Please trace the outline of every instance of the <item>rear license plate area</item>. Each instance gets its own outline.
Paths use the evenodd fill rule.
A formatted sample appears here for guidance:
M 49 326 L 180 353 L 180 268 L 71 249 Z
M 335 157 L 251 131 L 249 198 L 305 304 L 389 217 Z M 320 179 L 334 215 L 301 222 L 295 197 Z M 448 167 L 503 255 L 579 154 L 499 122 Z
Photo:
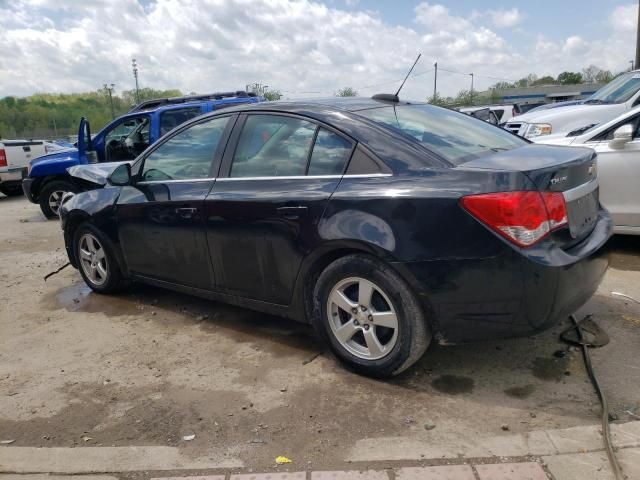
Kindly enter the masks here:
M 566 203 L 567 215 L 569 223 L 569 227 L 570 233 L 573 238 L 579 237 L 586 232 L 591 230 L 597 221 L 598 213 L 598 205 L 599 201 L 598 188 L 584 196 Z

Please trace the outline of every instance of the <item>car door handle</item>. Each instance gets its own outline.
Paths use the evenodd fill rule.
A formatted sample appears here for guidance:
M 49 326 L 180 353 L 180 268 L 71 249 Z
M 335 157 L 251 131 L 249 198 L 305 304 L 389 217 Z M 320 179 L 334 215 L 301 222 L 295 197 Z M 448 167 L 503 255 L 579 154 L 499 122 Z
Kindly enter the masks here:
M 192 218 L 197 212 L 198 210 L 197 208 L 189 207 L 184 207 L 182 208 L 176 208 L 175 211 L 179 216 L 183 218 L 188 219 Z
M 289 219 L 298 219 L 301 215 L 305 215 L 308 211 L 308 207 L 304 206 L 286 206 L 277 208 L 278 214 L 283 217 Z

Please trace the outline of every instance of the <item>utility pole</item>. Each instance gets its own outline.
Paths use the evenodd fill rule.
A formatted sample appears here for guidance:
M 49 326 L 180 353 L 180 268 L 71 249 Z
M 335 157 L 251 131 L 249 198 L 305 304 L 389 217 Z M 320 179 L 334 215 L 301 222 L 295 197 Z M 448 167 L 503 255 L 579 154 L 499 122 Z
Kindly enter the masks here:
M 112 95 L 113 89 L 114 91 L 115 84 L 112 83 L 109 85 L 105 83 L 103 86 L 105 91 L 108 93 L 112 118 L 113 120 L 115 117 L 114 108 Z
M 640 0 L 639 0 L 638 5 L 638 15 L 637 34 L 636 47 L 635 64 L 634 64 L 637 69 L 640 65 Z
M 630 71 L 633 71 L 634 69 L 634 62 L 632 59 L 630 62 L 629 60 L 630 66 Z
M 472 106 L 473 104 L 474 86 L 474 73 L 470 73 L 471 79 L 470 99 Z
M 434 64 L 434 91 L 433 98 L 434 102 L 435 102 L 437 95 L 437 77 L 438 65 L 436 61 Z
M 140 103 L 139 91 L 138 78 L 138 70 L 137 63 L 136 58 L 132 59 L 132 67 L 135 80 L 135 89 L 136 103 Z

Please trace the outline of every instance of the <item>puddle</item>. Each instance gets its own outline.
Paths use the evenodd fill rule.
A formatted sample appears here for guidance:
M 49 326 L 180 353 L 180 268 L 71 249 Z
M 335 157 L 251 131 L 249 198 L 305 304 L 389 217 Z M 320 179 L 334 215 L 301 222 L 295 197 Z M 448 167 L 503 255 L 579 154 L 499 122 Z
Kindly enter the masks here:
M 85 283 L 77 283 L 46 295 L 43 299 L 43 302 L 55 309 L 63 308 L 70 312 L 103 313 L 108 316 L 134 315 L 141 312 L 141 306 L 136 304 L 135 300 L 132 297 L 125 294 L 117 295 L 103 295 L 95 293 Z
M 523 386 L 517 386 L 505 389 L 504 392 L 507 395 L 514 398 L 523 399 L 528 398 L 535 390 L 535 386 L 531 384 L 528 384 Z
M 468 393 L 472 392 L 474 387 L 474 380 L 468 377 L 452 375 L 442 375 L 430 383 L 437 390 L 441 392 L 453 395 Z
M 534 376 L 539 379 L 547 381 L 559 381 L 565 376 L 565 372 L 568 370 L 570 358 L 567 354 L 567 356 L 560 358 L 555 357 L 549 358 L 538 357 L 534 359 L 532 370 Z

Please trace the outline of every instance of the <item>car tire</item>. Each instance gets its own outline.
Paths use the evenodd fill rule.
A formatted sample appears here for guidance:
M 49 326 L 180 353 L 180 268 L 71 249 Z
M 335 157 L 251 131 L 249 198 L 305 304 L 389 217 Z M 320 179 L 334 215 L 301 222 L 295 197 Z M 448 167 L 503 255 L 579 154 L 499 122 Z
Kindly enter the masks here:
M 408 285 L 394 269 L 373 257 L 362 254 L 344 256 L 328 265 L 320 275 L 315 285 L 313 299 L 312 323 L 322 339 L 328 343 L 334 353 L 346 366 L 360 374 L 380 378 L 396 375 L 407 369 L 423 355 L 431 341 L 431 331 L 422 307 Z
M 41 210 L 45 217 L 49 219 L 54 218 L 58 218 L 58 210 L 64 193 L 69 192 L 78 193 L 79 189 L 71 183 L 63 180 L 55 180 L 44 185 L 39 195 L 39 203 Z
M 18 196 L 23 194 L 22 188 L 19 186 L 13 186 L 9 187 L 5 186 L 0 186 L 0 192 L 7 196 Z
M 100 230 L 90 223 L 85 222 L 78 227 L 74 233 L 73 242 L 74 253 L 79 271 L 85 282 L 93 291 L 104 294 L 116 292 L 126 286 L 126 281 L 121 271 L 112 242 Z

